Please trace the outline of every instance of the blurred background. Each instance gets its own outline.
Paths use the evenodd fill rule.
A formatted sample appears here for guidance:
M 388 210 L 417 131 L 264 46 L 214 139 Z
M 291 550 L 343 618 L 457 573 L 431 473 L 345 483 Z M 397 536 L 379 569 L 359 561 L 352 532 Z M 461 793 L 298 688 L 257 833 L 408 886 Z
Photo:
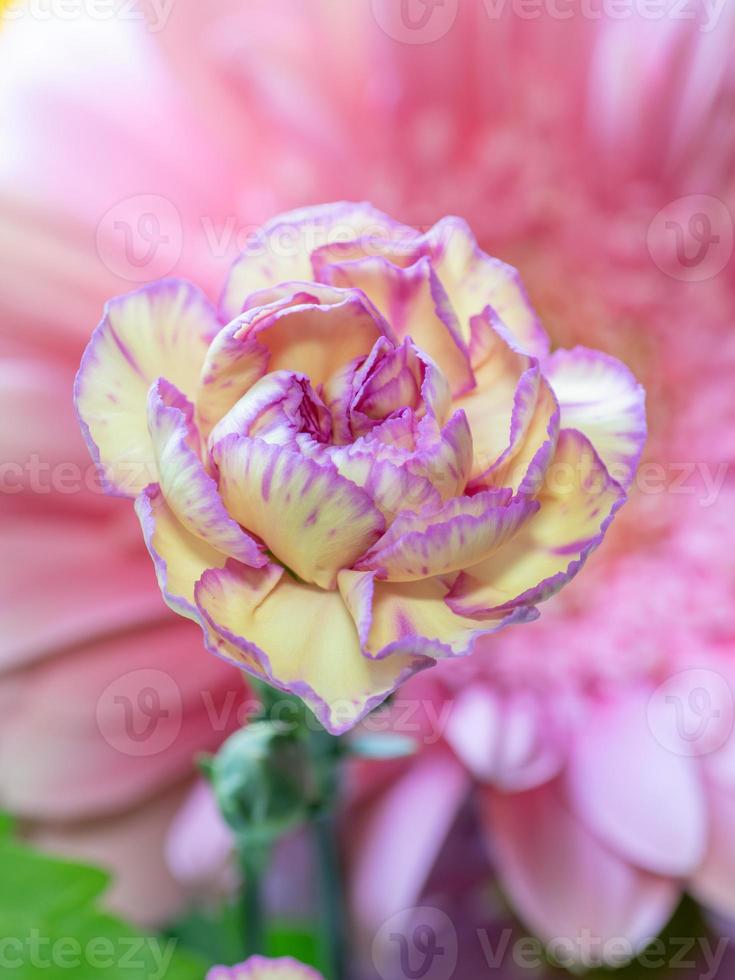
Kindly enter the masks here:
M 735 508 L 735 6 L 728 0 L 56 0 L 0 0 L 0 803 L 17 843 L 0 843 L 31 885 L 0 900 L 0 935 L 21 940 L 24 954 L 0 965 L 10 978 L 34 974 L 26 936 L 44 920 L 58 871 L 39 854 L 61 855 L 112 873 L 99 907 L 131 931 L 173 938 L 182 954 L 167 976 L 204 976 L 199 964 L 236 960 L 232 905 L 238 882 L 228 834 L 196 766 L 253 712 L 253 699 L 238 672 L 203 652 L 199 630 L 164 608 L 131 508 L 102 494 L 75 421 L 70 392 L 80 355 L 107 299 L 165 275 L 189 277 L 216 299 L 228 268 L 262 221 L 288 208 L 341 199 L 366 200 L 422 229 L 449 213 L 468 218 L 483 248 L 518 267 L 554 345 L 597 347 L 624 360 L 647 387 L 650 437 L 632 497 L 581 578 L 546 606 L 538 623 L 500 635 L 449 677 L 437 669 L 414 679 L 380 715 L 380 726 L 416 740 L 408 759 L 354 764 L 347 775 L 342 824 L 355 979 L 543 977 L 608 965 L 634 976 L 730 977 L 735 966 Z M 314 891 L 308 851 L 297 836 L 282 845 L 269 884 L 274 949 L 319 962 L 310 929 Z M 44 976 L 70 976 L 54 959 Z

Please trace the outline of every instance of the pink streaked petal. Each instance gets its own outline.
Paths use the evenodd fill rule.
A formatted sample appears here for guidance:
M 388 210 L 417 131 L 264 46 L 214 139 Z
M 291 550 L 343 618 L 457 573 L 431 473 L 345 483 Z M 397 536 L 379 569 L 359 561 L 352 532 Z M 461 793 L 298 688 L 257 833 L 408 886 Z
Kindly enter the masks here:
M 448 380 L 435 362 L 423 351 L 417 348 L 417 355 L 424 364 L 425 371 L 421 391 L 422 399 L 427 409 L 434 417 L 439 425 L 443 425 L 447 420 L 451 406 L 451 393 Z
M 464 492 L 471 472 L 473 453 L 472 437 L 465 413 L 461 409 L 456 411 L 440 431 L 431 417 L 424 417 L 416 428 L 416 451 L 404 462 L 410 473 L 429 479 L 444 501 Z
M 413 651 L 403 652 L 376 662 L 364 656 L 354 621 L 339 591 L 326 591 L 296 581 L 277 565 L 258 572 L 230 563 L 225 569 L 206 572 L 196 589 L 197 605 L 208 628 L 208 646 L 212 651 L 251 672 L 263 677 L 278 688 L 295 694 L 303 699 L 330 732 L 339 734 L 349 729 L 380 703 L 412 674 L 431 665 L 431 661 Z
M 397 416 L 388 419 L 378 425 L 367 435 L 355 441 L 355 447 L 360 450 L 366 449 L 380 459 L 389 459 L 397 463 L 404 463 L 416 451 L 419 435 L 419 421 L 413 411 L 407 409 Z M 432 434 L 435 440 L 438 435 L 436 428 L 432 427 Z M 424 441 L 425 445 L 433 445 L 427 437 Z M 455 420 L 455 424 L 459 424 L 459 420 Z
M 381 421 L 395 411 L 408 407 L 418 411 L 423 380 L 423 366 L 414 345 L 406 338 L 400 345 L 386 350 L 368 374 L 364 377 L 355 394 L 354 405 L 355 409 L 372 420 Z
M 538 397 L 535 410 L 531 416 L 525 436 L 512 448 L 506 459 L 502 459 L 497 468 L 493 468 L 486 477 L 492 482 L 510 486 L 519 493 L 536 494 L 543 482 L 548 469 L 553 462 L 557 450 L 559 435 L 561 430 L 559 405 L 552 389 L 543 375 L 540 379 Z
M 483 313 L 472 318 L 473 354 L 477 388 L 458 402 L 467 414 L 473 437 L 474 456 L 473 475 L 476 479 L 493 467 L 498 468 L 516 453 L 527 436 L 533 418 L 539 407 L 541 377 L 538 362 L 518 350 L 492 311 L 488 307 Z
M 462 615 L 482 615 L 487 612 L 541 602 L 553 595 L 577 574 L 592 551 L 599 546 L 611 521 L 625 499 L 625 492 L 611 478 L 587 438 L 573 430 L 562 430 L 556 452 L 539 497 L 540 509 L 509 542 L 488 560 L 460 574 L 448 598 L 453 609 Z
M 243 323 L 237 319 L 219 332 L 208 349 L 202 369 L 196 400 L 197 417 L 201 430 L 205 436 L 237 402 L 266 372 L 269 358 L 268 351 L 260 344 L 255 336 L 242 337 Z
M 74 387 L 75 404 L 90 452 L 100 467 L 107 489 L 114 494 L 133 497 L 157 478 L 146 414 L 147 393 L 154 380 L 164 375 L 189 398 L 195 397 L 201 367 L 210 341 L 220 327 L 214 310 L 202 292 L 186 281 L 165 280 L 108 302 L 103 319 L 94 332 L 84 354 Z
M 524 607 L 480 620 L 460 616 L 453 612 L 445 600 L 449 588 L 439 577 L 408 583 L 377 582 L 373 571 L 349 571 L 340 573 L 339 585 L 358 631 L 365 656 L 377 660 L 408 652 L 435 659 L 467 656 L 478 639 L 515 623 L 527 622 L 537 618 L 536 610 Z
M 477 486 L 507 486 L 521 494 L 537 495 L 556 453 L 560 429 L 560 410 L 555 394 L 546 379 L 542 375 L 531 383 L 536 392 L 535 403 L 531 410 L 529 402 L 534 398 L 527 399 L 522 391 L 517 392 L 519 400 L 515 402 L 511 426 L 511 443 L 508 449 L 490 469 L 478 479 Z M 523 379 L 519 389 L 533 374 L 532 368 Z M 516 433 L 512 429 L 518 420 L 517 411 L 522 417 Z
M 649 724 L 647 692 L 633 691 L 628 696 L 597 705 L 574 739 L 567 772 L 568 790 L 572 805 L 593 833 L 632 863 L 658 874 L 683 877 L 691 873 L 703 858 L 706 840 L 706 811 L 703 787 L 699 778 L 697 760 L 676 754 L 663 746 Z
M 224 292 L 221 305 L 224 319 L 232 319 L 242 311 L 248 298 L 256 291 L 290 280 L 312 280 L 311 252 L 331 242 L 351 240 L 366 235 L 383 238 L 412 231 L 367 203 L 342 202 L 297 210 L 278 216 L 264 226 L 251 242 L 247 250 L 233 265 Z
M 412 474 L 405 466 L 395 464 L 388 460 L 377 460 L 369 452 L 350 449 L 343 452 L 332 451 L 327 454 L 341 475 L 365 490 L 387 521 L 392 521 L 400 511 L 405 509 L 417 511 L 427 507 L 433 510 L 441 506 L 441 497 L 428 478 Z
M 366 297 L 357 289 L 336 289 L 323 284 L 288 282 L 255 296 L 254 300 L 258 305 L 248 310 L 239 320 L 241 327 L 233 333 L 235 340 L 248 341 L 254 338 L 268 353 L 268 371 L 287 370 L 307 375 L 315 387 L 326 382 L 343 365 L 360 356 L 366 356 L 380 337 L 392 339 L 388 326 Z
M 164 600 L 176 613 L 199 622 L 198 614 L 193 602 L 195 584 L 206 569 L 222 567 L 227 559 L 226 555 L 186 529 L 167 503 L 162 491 L 156 483 L 146 488 L 136 500 L 135 507 L 143 532 L 145 542 L 154 564 L 156 576 Z
M 227 513 L 214 480 L 207 473 L 198 455 L 191 446 L 193 407 L 170 383 L 160 379 L 151 386 L 148 401 L 148 421 L 161 491 L 170 509 L 187 531 L 223 554 L 255 567 L 262 567 L 267 561 L 260 544 L 244 531 Z
M 600 843 L 569 807 L 558 780 L 523 793 L 503 793 L 490 789 L 483 790 L 482 798 L 488 846 L 510 900 L 526 925 L 544 941 L 563 941 L 575 948 L 581 963 L 600 956 L 607 940 L 627 939 L 638 953 L 666 924 L 680 897 L 681 887 L 676 880 L 640 870 Z
M 428 518 L 416 514 L 413 520 L 407 515 L 403 515 L 400 534 L 396 535 L 392 527 L 356 564 L 357 569 L 375 571 L 379 579 L 397 582 L 407 582 L 461 570 L 486 559 L 511 538 L 528 518 L 538 511 L 539 503 L 522 497 L 509 501 L 499 501 L 497 493 L 491 491 L 453 500 Z
M 441 219 L 426 236 L 432 255 L 432 261 L 459 319 L 464 335 L 469 343 L 471 320 L 489 305 L 515 338 L 521 350 L 540 359 L 548 353 L 549 340 L 531 304 L 517 270 L 503 262 L 484 253 L 479 247 L 467 222 L 454 216 Z
M 322 267 L 319 274 L 322 280 L 338 287 L 354 287 L 364 292 L 385 317 L 399 339 L 410 336 L 414 343 L 434 361 L 446 377 L 453 393 L 457 395 L 472 389 L 475 382 L 469 362 L 469 353 L 450 302 L 428 258 L 422 258 L 406 269 L 397 266 L 380 256 L 376 256 Z
M 351 906 L 359 926 L 372 935 L 392 915 L 416 904 L 456 817 L 470 789 L 470 780 L 462 765 L 444 747 L 419 755 L 375 801 L 363 804 L 355 817 L 356 826 L 351 827 L 350 844 L 353 855 L 350 878 Z
M 389 547 L 397 543 L 405 533 L 429 528 L 435 520 L 446 521 L 466 513 L 469 507 L 471 513 L 475 508 L 479 513 L 484 506 L 506 506 L 511 503 L 513 496 L 511 489 L 495 489 L 485 491 L 476 505 L 468 503 L 473 498 L 462 496 L 453 498 L 440 504 L 434 508 L 428 505 L 419 512 L 405 507 L 395 518 L 381 540 L 381 547 Z
M 577 429 L 588 437 L 615 480 L 627 489 L 631 484 L 645 444 L 647 432 L 645 405 L 645 391 L 625 365 L 609 355 L 578 346 L 572 350 L 557 350 L 544 364 L 544 372 L 555 392 L 561 406 L 561 423 L 563 427 Z
M 385 336 L 378 338 L 367 356 L 359 356 L 339 368 L 324 384 L 323 393 L 324 399 L 329 408 L 334 420 L 334 441 L 341 445 L 350 443 L 356 438 L 355 422 L 360 419 L 369 434 L 371 430 L 366 416 L 355 412 L 355 403 L 376 365 L 395 351 L 395 344 Z
M 313 460 L 291 451 L 259 440 L 230 435 L 213 447 L 212 454 L 220 473 L 220 491 L 228 511 L 240 524 L 263 539 L 272 553 L 301 578 L 327 588 L 334 588 L 339 569 L 347 567 L 380 536 L 385 526 L 384 519 L 365 492 L 341 476 L 330 466 L 323 466 Z
M 735 839 L 732 834 L 735 823 L 735 791 L 708 782 L 706 789 L 709 821 L 706 852 L 703 860 L 690 878 L 690 888 L 695 897 L 706 907 L 730 919 L 735 918 Z
M 211 448 L 228 435 L 250 436 L 277 445 L 291 445 L 295 443 L 299 434 L 305 433 L 320 442 L 328 440 L 331 434 L 331 418 L 326 407 L 313 389 L 306 375 L 282 370 L 269 373 L 254 384 L 215 426 L 208 441 Z
M 367 648 L 372 620 L 372 613 L 375 577 L 374 573 L 345 569 L 339 572 L 337 580 L 339 591 L 355 623 L 361 645 Z

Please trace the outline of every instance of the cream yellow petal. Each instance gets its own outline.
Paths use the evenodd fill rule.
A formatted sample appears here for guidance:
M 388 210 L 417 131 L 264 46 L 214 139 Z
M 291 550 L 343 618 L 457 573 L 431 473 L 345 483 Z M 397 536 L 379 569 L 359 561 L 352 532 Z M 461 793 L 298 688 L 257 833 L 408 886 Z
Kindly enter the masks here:
M 450 217 L 441 220 L 425 237 L 433 254 L 434 266 L 456 312 L 465 337 L 469 340 L 471 318 L 490 306 L 513 335 L 523 351 L 537 357 L 545 357 L 549 347 L 548 338 L 532 306 L 517 270 L 498 259 L 489 256 L 480 249 L 468 224 L 462 219 Z
M 154 564 L 157 580 L 166 603 L 176 612 L 183 616 L 198 621 L 198 615 L 194 602 L 194 585 L 207 569 L 223 567 L 227 559 L 225 555 L 185 529 L 168 505 L 158 485 L 151 485 L 139 495 L 135 503 L 135 509 L 141 524 L 145 541 Z
M 221 494 L 230 515 L 250 532 L 262 538 L 273 555 L 305 581 L 333 589 L 339 569 L 348 567 L 376 541 L 386 526 L 383 517 L 366 492 L 339 475 L 333 467 L 319 463 L 290 450 L 255 439 L 230 435 L 213 447 L 212 456 L 219 469 Z
M 194 448 L 191 443 L 198 434 L 192 427 L 193 407 L 176 388 L 160 378 L 152 387 L 148 399 L 148 419 L 161 491 L 172 511 L 188 532 L 200 538 L 218 551 L 255 567 L 262 567 L 266 562 L 261 545 L 249 535 L 228 515 L 214 480 L 207 472 L 198 452 L 198 445 Z
M 447 599 L 454 610 L 463 615 L 480 614 L 541 602 L 554 594 L 579 571 L 587 557 L 600 543 L 613 516 L 626 497 L 624 491 L 610 476 L 587 438 L 573 430 L 562 430 L 555 455 L 538 498 L 540 509 L 508 543 L 485 561 L 461 573 Z
M 210 340 L 220 327 L 214 311 L 204 295 L 195 287 L 183 281 L 166 280 L 108 302 L 103 319 L 95 331 L 85 351 L 75 384 L 75 402 L 90 451 L 100 466 L 107 489 L 122 496 L 135 496 L 150 483 L 158 479 L 148 430 L 146 401 L 149 387 L 160 376 L 166 377 L 191 400 L 195 396 L 200 371 Z
M 265 225 L 249 244 L 247 249 L 232 268 L 225 290 L 222 305 L 224 319 L 232 319 L 242 311 L 249 296 L 259 290 L 290 280 L 313 280 L 311 256 L 314 251 L 329 243 L 349 241 L 367 235 L 371 237 L 384 238 L 411 231 L 367 203 L 342 202 L 334 204 L 301 209 L 284 214 Z
M 457 318 L 447 295 L 428 258 L 424 256 L 409 268 L 402 268 L 381 257 L 369 257 L 341 265 L 325 266 L 321 272 L 326 281 L 343 288 L 354 287 L 364 292 L 384 317 L 399 339 L 408 337 L 437 364 L 449 383 L 452 392 L 457 395 L 472 389 L 474 382 L 467 345 L 462 335 Z
M 228 566 L 225 570 L 206 572 L 196 590 L 197 605 L 210 631 L 209 644 L 215 652 L 252 671 L 254 658 L 258 671 L 276 686 L 299 696 L 308 704 L 325 727 L 335 733 L 347 730 L 413 673 L 431 663 L 425 658 L 411 654 L 400 654 L 377 661 L 364 656 L 353 619 L 339 591 L 329 592 L 297 582 L 285 571 L 279 569 L 276 584 L 268 591 L 258 588 L 263 572 Z
M 449 589 L 447 582 L 440 578 L 408 583 L 376 582 L 373 572 L 343 571 L 339 578 L 340 589 L 358 630 L 366 655 L 381 660 L 406 650 L 435 659 L 469 654 L 475 640 L 516 622 L 524 622 L 536 618 L 536 610 L 532 608 L 502 612 L 480 619 L 458 615 L 445 602 Z
M 646 440 L 645 391 L 625 365 L 607 354 L 581 347 L 570 350 L 558 350 L 544 364 L 544 371 L 560 403 L 562 427 L 579 429 L 589 438 L 613 477 L 626 489 L 631 483 Z

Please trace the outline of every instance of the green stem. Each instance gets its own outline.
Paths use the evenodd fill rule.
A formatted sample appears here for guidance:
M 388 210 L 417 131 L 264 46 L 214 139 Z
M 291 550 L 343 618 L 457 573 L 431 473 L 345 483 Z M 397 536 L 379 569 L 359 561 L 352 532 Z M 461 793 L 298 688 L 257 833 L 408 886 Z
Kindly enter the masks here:
M 253 853 L 248 845 L 241 841 L 238 846 L 243 881 L 241 897 L 242 931 L 244 954 L 245 958 L 258 954 L 265 954 L 265 920 L 262 893 L 262 885 L 264 866 L 262 855 Z
M 346 957 L 346 937 L 345 908 L 342 887 L 342 878 L 336 829 L 333 813 L 325 812 L 314 818 L 312 825 L 320 885 L 321 907 L 321 922 L 329 980 L 344 980 Z

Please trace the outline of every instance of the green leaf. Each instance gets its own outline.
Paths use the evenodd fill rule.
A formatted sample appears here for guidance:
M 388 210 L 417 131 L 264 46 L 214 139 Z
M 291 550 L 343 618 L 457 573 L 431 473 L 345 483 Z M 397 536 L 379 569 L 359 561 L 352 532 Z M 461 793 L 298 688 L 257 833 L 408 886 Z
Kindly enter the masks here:
M 318 969 L 324 973 L 326 968 L 320 950 L 320 943 L 317 935 L 307 926 L 296 923 L 276 922 L 268 929 L 268 955 L 274 958 L 285 956 L 293 957 L 300 962 Z
M 6 816 L 0 816 L 0 956 L 0 975 L 7 980 L 26 980 L 43 976 L 46 980 L 93 980 L 124 977 L 128 980 L 202 980 L 206 971 L 205 963 L 190 953 L 180 950 L 176 939 L 144 932 L 105 912 L 100 901 L 109 882 L 109 876 L 101 870 L 78 863 L 48 856 L 14 841 L 11 836 L 12 823 Z

